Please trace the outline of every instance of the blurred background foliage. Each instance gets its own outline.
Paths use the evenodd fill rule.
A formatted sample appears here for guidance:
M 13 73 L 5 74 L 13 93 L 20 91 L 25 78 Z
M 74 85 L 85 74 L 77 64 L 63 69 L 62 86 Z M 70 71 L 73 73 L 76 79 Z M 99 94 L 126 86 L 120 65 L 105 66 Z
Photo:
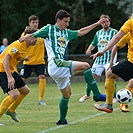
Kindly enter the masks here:
M 29 0 L 25 0 L 21 1 L 17 0 L 1 0 L 0 3 L 0 12 L 1 10 L 0 19 L 1 25 L 0 38 L 2 41 L 2 38 L 6 37 L 8 38 L 10 43 L 18 39 L 25 28 L 28 24 L 28 17 L 33 14 L 37 15 L 40 19 L 39 28 L 49 23 L 54 25 L 55 21 L 54 18 L 57 11 L 61 9 L 63 9 L 67 11 L 71 14 L 71 20 L 70 24 L 68 28 L 73 29 L 78 29 L 91 24 L 99 20 L 100 15 L 102 14 L 106 14 L 110 16 L 111 20 L 111 27 L 116 29 L 118 30 L 133 12 L 133 1 L 131 0 L 78 0 Z M 84 54 L 88 46 L 92 40 L 96 31 L 100 29 L 101 27 L 99 26 L 83 37 L 80 38 L 69 43 L 68 52 L 70 54 Z

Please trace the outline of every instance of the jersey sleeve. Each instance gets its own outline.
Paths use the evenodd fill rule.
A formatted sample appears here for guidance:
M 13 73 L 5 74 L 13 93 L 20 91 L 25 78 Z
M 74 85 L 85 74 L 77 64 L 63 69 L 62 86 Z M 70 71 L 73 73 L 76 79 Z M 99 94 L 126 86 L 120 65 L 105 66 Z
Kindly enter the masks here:
M 68 37 L 69 41 L 73 40 L 78 38 L 78 30 L 72 30 L 68 29 L 67 32 L 68 30 Z
M 133 22 L 133 19 L 128 19 L 120 29 L 122 31 L 126 34 L 130 31 L 131 31 Z
M 12 57 L 16 55 L 18 51 L 17 47 L 13 46 L 15 47 L 11 47 L 7 52 L 7 54 L 8 54 Z
M 96 33 L 94 37 L 92 42 L 91 43 L 95 48 L 98 43 L 98 38 L 97 34 L 99 33 Z
M 128 34 L 124 35 L 121 39 L 117 44 L 118 47 L 122 48 L 125 44 L 130 42 L 130 33 L 128 31 Z
M 39 37 L 44 38 L 48 37 L 49 25 L 48 23 L 48 25 L 43 27 L 39 30 L 35 32 L 32 34 L 35 38 Z

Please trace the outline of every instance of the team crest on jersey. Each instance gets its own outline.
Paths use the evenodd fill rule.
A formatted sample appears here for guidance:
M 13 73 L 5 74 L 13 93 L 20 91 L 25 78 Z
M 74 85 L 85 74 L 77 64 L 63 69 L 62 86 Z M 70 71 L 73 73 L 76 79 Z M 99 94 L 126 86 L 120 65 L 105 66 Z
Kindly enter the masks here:
M 104 39 L 100 40 L 101 47 L 102 45 L 103 47 L 107 45 L 108 41 L 105 39 Z
M 12 48 L 11 53 L 15 54 L 15 52 L 16 54 L 18 50 L 16 49 L 18 48 L 13 47 L 15 48 Z
M 66 45 L 66 41 L 65 38 L 61 37 L 60 36 L 57 40 L 57 43 L 61 46 L 65 46 Z

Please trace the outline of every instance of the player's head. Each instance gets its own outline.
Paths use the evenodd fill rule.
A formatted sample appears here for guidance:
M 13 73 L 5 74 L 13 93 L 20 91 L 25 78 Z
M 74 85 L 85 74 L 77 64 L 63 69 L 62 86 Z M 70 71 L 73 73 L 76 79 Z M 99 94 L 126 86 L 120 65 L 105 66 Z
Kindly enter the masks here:
M 24 31 L 24 35 L 29 34 L 31 34 L 37 31 L 37 29 L 33 27 L 29 26 L 26 26 L 25 30 Z M 30 37 L 26 40 L 26 43 L 29 45 L 27 46 L 32 45 L 34 46 L 36 43 L 37 39 L 38 38 Z
M 106 19 L 105 23 L 101 24 L 103 29 L 105 29 L 105 30 L 109 28 L 110 26 L 111 20 L 109 16 L 104 14 L 103 13 L 100 17 L 100 19 L 105 18 Z
M 55 20 L 56 24 L 61 30 L 65 30 L 67 27 L 68 25 L 69 27 L 70 15 L 70 14 L 66 11 L 62 9 L 58 11 L 55 16 Z
M 33 27 L 37 29 L 38 29 L 39 22 L 39 18 L 35 15 L 31 15 L 28 20 L 29 24 L 29 26 Z

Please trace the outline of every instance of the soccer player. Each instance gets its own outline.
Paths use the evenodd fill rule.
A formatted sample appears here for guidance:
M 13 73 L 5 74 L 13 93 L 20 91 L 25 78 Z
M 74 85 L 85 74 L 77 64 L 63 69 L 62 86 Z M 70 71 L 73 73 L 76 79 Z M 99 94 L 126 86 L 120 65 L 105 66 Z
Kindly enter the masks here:
M 103 28 L 96 32 L 96 33 L 93 40 L 89 46 L 86 52 L 86 54 L 90 55 L 92 50 L 96 47 L 98 48 L 98 51 L 100 51 L 106 47 L 108 43 L 117 32 L 118 31 L 110 27 L 110 25 L 111 21 L 109 16 L 104 14 L 103 14 L 99 17 L 101 18 L 105 18 L 107 19 L 106 23 L 100 25 L 103 26 L 101 27 Z M 109 50 L 105 52 L 103 56 L 97 57 L 93 65 L 92 64 L 92 69 L 91 69 L 94 77 L 96 80 L 97 76 L 101 76 L 104 70 L 105 72 L 109 66 L 111 54 L 111 50 Z M 87 83 L 86 86 L 86 94 L 79 99 L 79 102 L 84 102 L 86 100 L 91 98 L 90 94 L 91 92 L 91 88 Z M 93 95 L 94 100 L 96 96 L 101 98 L 100 99 L 102 100 L 100 101 L 105 101 L 106 99 L 106 97 L 100 97 L 101 93 L 99 91 L 99 95 L 97 96 L 95 93 L 95 90 L 92 90 L 94 97 Z M 115 99 L 116 94 L 115 92 L 113 101 L 116 102 L 116 97 Z M 115 63 L 117 59 L 117 55 L 116 55 L 114 60 L 114 64 Z
M 105 86 L 106 90 L 106 103 L 101 105 L 97 104 L 94 105 L 95 108 L 101 111 L 104 111 L 108 113 L 112 113 L 113 111 L 112 101 L 114 90 L 114 80 L 120 77 L 125 81 L 129 81 L 128 85 L 126 87 L 132 94 L 133 96 L 133 70 L 133 49 L 132 51 L 133 43 L 133 18 L 131 17 L 126 21 L 120 29 L 118 33 L 113 37 L 109 43 L 101 52 L 98 52 L 92 56 L 94 60 L 97 56 L 101 56 L 102 55 L 109 49 L 117 43 L 118 43 L 123 36 L 127 34 L 130 34 L 130 43 L 128 43 L 128 52 L 127 59 L 121 61 L 116 65 L 112 67 L 107 71 L 106 76 Z
M 5 113 L 8 108 L 12 103 L 15 104 L 20 104 L 22 100 L 29 92 L 30 91 L 28 87 L 22 79 L 17 72 L 15 72 L 16 65 L 21 61 L 24 60 L 27 54 L 28 47 L 35 44 L 37 40 L 37 39 L 32 37 L 21 43 L 20 44 L 19 40 L 15 41 L 8 46 L 2 53 L 0 56 L 0 85 L 3 90 L 4 94 L 6 93 L 9 95 L 1 102 L 0 107 L 0 118 Z M 25 30 L 24 33 L 26 34 L 30 34 L 36 31 L 37 30 L 28 26 Z M 16 114 L 15 111 L 13 114 L 15 118 Z M 16 120 L 17 122 L 20 120 Z M 2 125 L 1 123 L 0 125 Z
M 56 83 L 58 87 L 62 94 L 62 99 L 61 97 L 59 105 L 60 111 L 60 118 L 58 122 L 55 124 L 59 125 L 68 124 L 66 117 L 68 110 L 68 105 L 71 94 L 70 83 L 70 79 L 71 75 L 78 74 L 76 73 L 82 72 L 84 73 L 84 77 L 86 82 L 93 88 L 91 89 L 97 88 L 98 90 L 96 82 L 92 75 L 91 71 L 90 66 L 87 62 L 74 61 L 68 60 L 69 61 L 64 60 L 64 58 L 65 50 L 67 46 L 69 41 L 73 40 L 78 38 L 78 36 L 82 36 L 86 34 L 96 27 L 97 26 L 98 26 L 102 23 L 104 23 L 104 19 L 101 19 L 97 22 L 89 26 L 87 26 L 78 30 L 71 30 L 66 28 L 69 26 L 70 19 L 70 15 L 67 11 L 63 10 L 59 10 L 56 14 L 55 19 L 55 25 L 53 25 L 49 24 L 43 27 L 35 33 L 31 34 L 25 36 L 20 39 L 21 41 L 26 40 L 31 37 L 40 37 L 45 38 L 45 44 L 48 56 L 48 72 L 49 74 Z M 98 100 L 100 99 L 95 99 Z
M 117 50 L 123 48 L 125 46 L 126 46 L 127 43 L 129 47 L 130 45 L 130 33 L 129 33 L 123 37 L 122 38 L 117 44 L 118 45 L 114 45 L 116 46 L 112 49 L 112 53 L 109 67 L 110 69 L 113 65 L 113 60 Z M 129 112 L 128 104 L 120 104 L 120 110 L 123 112 Z M 132 80 L 130 81 L 129 82 L 129 83 L 126 88 L 128 88 L 129 85 L 131 89 L 133 86 L 131 83 L 133 82 L 133 80 Z
M 37 40 L 37 44 L 34 46 L 28 48 L 28 52 L 29 50 L 27 57 L 28 55 L 29 60 L 23 61 L 23 66 L 20 72 L 20 74 L 24 81 L 26 82 L 27 80 L 30 76 L 33 70 L 34 72 L 38 77 L 39 79 L 39 88 L 38 86 L 39 94 L 39 100 L 38 104 L 41 105 L 46 105 L 43 100 L 46 88 L 46 76 L 45 78 L 46 73 L 46 69 L 44 57 L 45 53 L 45 48 L 44 39 L 42 38 L 38 38 Z M 31 15 L 28 20 L 29 24 L 29 26 L 33 27 L 38 30 L 39 20 L 39 18 L 35 15 Z M 23 34 L 22 35 L 23 37 Z

